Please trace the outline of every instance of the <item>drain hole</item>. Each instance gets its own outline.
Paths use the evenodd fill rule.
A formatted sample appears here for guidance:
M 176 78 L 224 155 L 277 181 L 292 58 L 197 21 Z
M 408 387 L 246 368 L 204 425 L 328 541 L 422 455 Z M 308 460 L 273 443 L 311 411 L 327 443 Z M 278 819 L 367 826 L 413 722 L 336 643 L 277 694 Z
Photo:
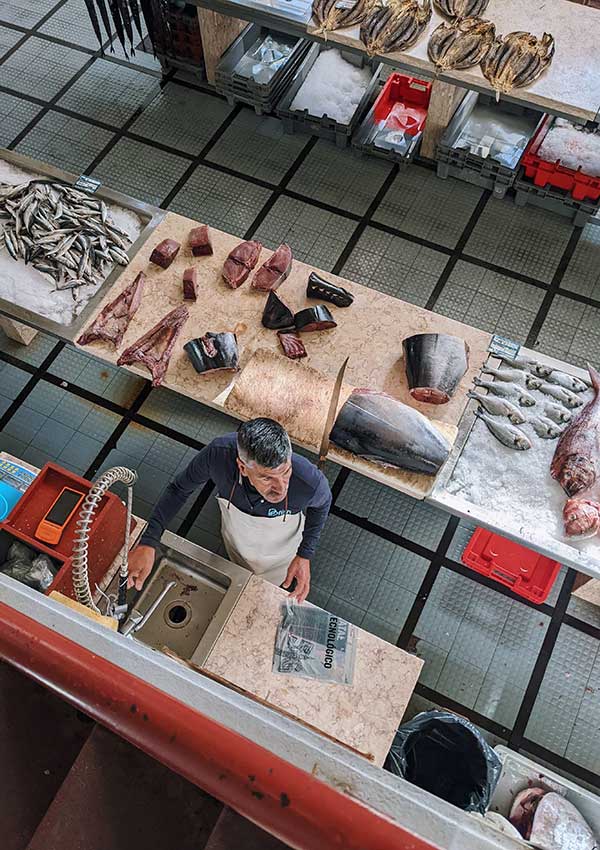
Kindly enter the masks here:
M 176 625 L 183 623 L 188 616 L 188 610 L 182 605 L 178 604 L 175 605 L 169 610 L 167 615 L 170 622 Z

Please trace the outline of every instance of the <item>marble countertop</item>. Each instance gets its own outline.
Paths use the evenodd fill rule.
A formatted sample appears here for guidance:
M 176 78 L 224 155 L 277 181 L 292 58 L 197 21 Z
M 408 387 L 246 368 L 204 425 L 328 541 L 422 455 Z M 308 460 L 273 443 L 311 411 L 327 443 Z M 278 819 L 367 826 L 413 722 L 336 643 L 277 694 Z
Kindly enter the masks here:
M 280 620 L 280 606 L 288 593 L 254 575 L 242 593 L 227 623 L 202 669 L 208 675 L 224 682 L 362 754 L 378 765 L 382 766 L 420 674 L 424 661 L 358 628 L 358 637 L 354 680 L 352 685 L 327 683 L 274 673 L 272 669 L 276 630 Z

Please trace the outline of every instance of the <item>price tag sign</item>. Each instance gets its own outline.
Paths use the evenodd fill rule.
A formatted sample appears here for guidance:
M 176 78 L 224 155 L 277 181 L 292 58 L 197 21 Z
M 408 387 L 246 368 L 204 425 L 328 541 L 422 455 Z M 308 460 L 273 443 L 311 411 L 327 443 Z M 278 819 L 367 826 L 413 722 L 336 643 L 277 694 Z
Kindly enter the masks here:
M 512 359 L 516 358 L 521 348 L 520 344 L 517 342 L 499 335 L 493 334 L 488 348 L 488 352 L 497 357 Z
M 85 191 L 91 194 L 95 193 L 101 185 L 101 181 L 87 175 L 82 175 L 74 182 L 74 187 L 83 191 Z

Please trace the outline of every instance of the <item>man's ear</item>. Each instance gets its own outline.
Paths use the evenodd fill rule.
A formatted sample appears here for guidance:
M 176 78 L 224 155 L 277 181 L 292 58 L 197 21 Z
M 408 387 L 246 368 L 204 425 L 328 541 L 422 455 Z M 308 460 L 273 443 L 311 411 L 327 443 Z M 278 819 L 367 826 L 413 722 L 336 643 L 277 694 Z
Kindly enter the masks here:
M 238 468 L 239 471 L 242 476 L 247 477 L 246 467 L 242 460 L 238 457 L 236 460 Z

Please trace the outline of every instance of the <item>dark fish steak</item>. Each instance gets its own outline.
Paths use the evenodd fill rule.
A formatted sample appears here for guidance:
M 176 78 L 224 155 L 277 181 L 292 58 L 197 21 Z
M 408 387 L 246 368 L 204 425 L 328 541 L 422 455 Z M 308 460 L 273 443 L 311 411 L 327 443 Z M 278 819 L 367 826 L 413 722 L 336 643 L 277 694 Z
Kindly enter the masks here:
M 306 294 L 308 298 L 317 298 L 332 303 L 336 306 L 341 307 L 348 307 L 353 303 L 354 297 L 349 291 L 322 278 L 314 272 L 309 275 Z
M 584 406 L 580 412 L 563 431 L 558 441 L 550 469 L 552 477 L 558 481 L 568 496 L 572 497 L 585 491 L 596 482 L 598 475 L 598 466 L 600 458 L 600 374 L 588 364 L 588 368 L 595 397 Z
M 313 307 L 304 309 L 295 314 L 294 319 L 295 328 L 299 332 L 307 332 L 328 330 L 337 326 L 333 316 L 328 308 L 324 305 L 320 305 Z
M 239 367 L 239 355 L 236 335 L 231 332 L 214 333 L 208 332 L 203 336 L 185 343 L 184 349 L 197 372 L 201 374 L 206 372 L 224 370 L 237 371 Z
M 279 330 L 285 328 L 293 328 L 294 324 L 294 317 L 291 311 L 277 295 L 274 291 L 270 291 L 268 295 L 262 317 L 262 322 L 263 326 L 269 329 Z
M 86 345 L 92 342 L 100 340 L 114 344 L 115 348 L 119 346 L 128 328 L 130 321 L 137 311 L 140 305 L 146 278 L 142 271 L 135 278 L 113 301 L 106 305 L 90 327 L 81 335 L 77 341 L 79 345 Z
M 451 448 L 447 441 L 423 414 L 386 394 L 367 389 L 355 389 L 340 411 L 330 435 L 330 441 L 340 448 L 372 461 L 414 472 L 435 475 L 447 458 Z
M 234 290 L 243 284 L 257 264 L 262 247 L 261 243 L 257 241 L 245 241 L 236 246 L 229 254 L 223 266 L 222 275 L 224 279 Z
M 207 225 L 200 225 L 200 226 L 192 229 L 189 234 L 188 239 L 189 244 L 193 256 L 198 256 L 213 255 L 213 249 L 209 233 L 209 229 Z
M 189 316 L 188 309 L 184 304 L 170 312 L 156 325 L 123 352 L 117 361 L 117 365 L 132 365 L 138 363 L 143 363 L 151 373 L 153 386 L 160 386 L 168 368 L 173 349 L 181 331 Z
M 183 296 L 184 300 L 195 301 L 197 300 L 197 288 L 198 284 L 197 275 L 197 270 L 192 267 L 185 270 L 183 276 Z
M 287 244 L 281 244 L 272 255 L 260 268 L 255 274 L 251 284 L 253 288 L 263 291 L 267 291 L 276 290 L 287 277 L 292 267 L 293 257 L 291 249 Z
M 292 332 L 285 332 L 279 331 L 278 334 L 279 340 L 286 356 L 291 359 L 300 359 L 308 355 L 303 342 L 299 336 Z
M 446 334 L 425 333 L 411 336 L 403 340 L 406 375 L 411 396 L 421 402 L 433 404 L 443 404 L 448 402 L 468 369 L 469 346 L 462 338 Z
M 164 269 L 168 268 L 174 260 L 179 252 L 180 248 L 180 243 L 173 239 L 168 238 L 160 242 L 153 250 L 150 257 L 150 262 Z

